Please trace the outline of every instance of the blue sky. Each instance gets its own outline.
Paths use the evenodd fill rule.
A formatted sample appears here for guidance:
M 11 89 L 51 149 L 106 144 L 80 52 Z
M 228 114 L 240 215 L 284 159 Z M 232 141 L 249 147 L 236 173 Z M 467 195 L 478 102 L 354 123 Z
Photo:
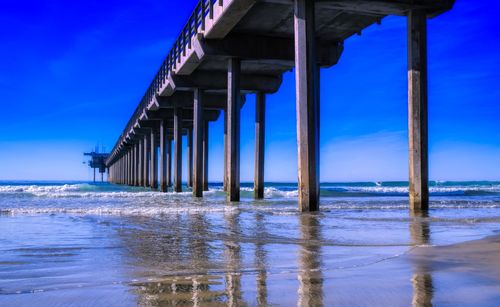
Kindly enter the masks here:
M 195 4 L 194 0 L 174 1 L 71 1 L 53 0 L 3 4 L 0 14 L 0 99 L 1 108 L 0 135 L 0 179 L 35 179 L 86 180 L 92 178 L 81 153 L 92 149 L 98 143 L 111 149 Z M 494 0 L 474 1 L 457 0 L 454 9 L 428 22 L 429 58 L 429 126 L 430 178 L 438 180 L 500 180 L 500 21 L 495 14 L 500 8 L 500 2 Z M 383 20 L 382 25 L 373 26 L 345 42 L 345 51 L 338 65 L 321 71 L 321 181 L 407 180 L 407 119 L 406 18 L 390 17 Z M 266 181 L 296 181 L 297 173 L 295 113 L 294 73 L 286 73 L 280 91 L 268 97 L 266 143 Z M 254 115 L 254 98 L 250 95 L 242 111 L 241 181 L 251 181 L 253 177 Z M 210 125 L 210 181 L 222 178 L 222 120 Z

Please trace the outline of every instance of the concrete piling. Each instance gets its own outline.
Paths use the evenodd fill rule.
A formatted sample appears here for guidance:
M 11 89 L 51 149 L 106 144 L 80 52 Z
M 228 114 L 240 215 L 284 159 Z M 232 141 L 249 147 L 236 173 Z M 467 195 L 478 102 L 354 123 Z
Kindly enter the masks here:
M 209 121 L 204 119 L 203 136 L 203 187 L 203 191 L 207 191 L 209 190 L 208 177 L 208 164 L 209 159 L 208 152 L 209 132 Z
M 182 192 L 182 125 L 183 109 L 180 107 L 175 107 L 174 110 L 174 192 Z
M 160 191 L 162 192 L 166 192 L 167 190 L 167 152 L 166 148 L 167 144 L 167 120 L 165 119 L 160 121 L 160 127 L 160 163 Z
M 409 165 L 409 191 L 410 207 L 412 211 L 416 211 L 427 210 L 429 198 L 428 187 L 428 118 L 427 105 L 428 101 L 427 80 L 427 52 L 426 15 L 425 11 L 419 10 L 410 10 L 407 17 L 408 45 L 408 101 Z
M 202 197 L 203 193 L 202 171 L 203 163 L 202 157 L 203 151 L 202 152 L 203 140 L 203 115 L 202 92 L 199 88 L 194 91 L 193 118 L 194 150 L 194 155 L 193 186 L 192 188 L 193 192 L 193 196 L 198 197 Z
M 315 2 L 306 0 L 294 0 L 294 23 L 295 45 L 296 89 L 297 134 L 298 154 L 298 179 L 299 209 L 302 211 L 317 211 L 319 208 L 319 69 L 316 58 L 315 13 Z
M 228 164 L 227 175 L 228 181 L 227 185 L 228 191 L 228 199 L 231 201 L 240 201 L 240 167 L 239 163 L 240 157 L 240 106 L 239 102 L 240 98 L 240 79 L 241 63 L 239 59 L 235 58 L 228 59 L 228 73 L 227 82 L 228 86 L 227 93 L 227 112 L 228 146 Z

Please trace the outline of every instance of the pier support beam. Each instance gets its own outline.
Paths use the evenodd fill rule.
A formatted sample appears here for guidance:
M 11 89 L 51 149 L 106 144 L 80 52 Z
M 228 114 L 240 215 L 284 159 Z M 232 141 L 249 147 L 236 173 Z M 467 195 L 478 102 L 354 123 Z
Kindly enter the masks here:
M 132 172 L 132 167 L 131 169 L 132 161 L 132 157 L 131 152 L 129 147 L 127 150 L 127 185 L 131 186 Z
M 128 183 L 128 155 L 126 151 L 124 154 L 123 160 L 124 158 L 124 180 L 123 184 L 127 185 Z
M 157 153 L 158 148 L 156 139 L 157 133 L 156 129 L 151 129 L 151 133 L 150 135 L 151 139 L 151 143 L 150 150 L 151 148 L 150 157 L 151 161 L 150 162 L 150 185 L 152 190 L 157 190 L 158 188 L 158 160 Z
M 136 185 L 136 159 L 135 144 L 133 144 L 131 148 L 132 162 L 131 169 L 132 167 L 132 176 L 131 185 L 134 186 Z
M 172 138 L 167 136 L 166 141 L 166 167 L 166 184 L 167 188 L 172 186 Z
M 131 186 L 135 186 L 135 169 L 136 164 L 135 153 L 135 144 L 132 144 L 130 149 L 131 159 L 131 175 L 132 173 L 131 180 Z
M 120 184 L 121 166 L 121 160 L 119 157 L 117 161 L 115 164 L 116 165 L 115 168 L 116 168 L 115 170 L 116 174 L 115 183 L 116 183 Z
M 138 171 L 139 181 L 138 185 L 141 186 L 145 185 L 144 184 L 144 178 L 143 180 L 144 172 L 144 148 L 144 141 L 145 140 L 141 139 L 139 141 L 139 156 Z
M 134 185 L 134 159 L 133 146 L 131 146 L 129 150 L 130 160 L 130 180 L 129 185 L 132 186 Z
M 208 185 L 208 152 L 209 132 L 209 122 L 208 120 L 204 120 L 203 135 L 203 191 L 207 191 L 209 190 Z
M 144 187 L 148 187 L 149 185 L 149 153 L 148 155 L 150 148 L 150 138 L 148 134 L 144 135 L 144 150 L 143 148 L 144 154 L 144 161 L 143 165 L 144 169 L 143 168 Z
M 427 106 L 428 102 L 427 79 L 427 49 L 426 16 L 425 11 L 411 10 L 408 14 L 407 22 L 408 40 L 408 120 L 409 142 L 409 189 L 410 209 L 414 211 L 428 210 L 429 195 L 428 188 L 428 117 Z
M 192 187 L 193 185 L 193 129 L 189 128 L 188 130 L 187 137 L 187 183 L 188 187 Z
M 127 185 L 131 185 L 132 172 L 131 167 L 132 164 L 130 150 L 127 150 Z
M 193 197 L 203 197 L 203 184 L 202 179 L 203 173 L 202 169 L 203 165 L 202 155 L 203 153 L 202 149 L 203 127 L 203 114 L 202 95 L 202 91 L 197 88 L 194 92 L 193 117 L 194 145 L 194 155 L 193 188 Z
M 129 162 L 128 157 L 129 159 L 128 152 L 129 151 L 125 152 L 125 184 L 128 185 L 129 171 L 128 173 L 129 169 Z
M 228 191 L 228 199 L 231 201 L 240 201 L 240 118 L 240 101 L 241 97 L 240 92 L 240 79 L 241 63 L 239 59 L 235 58 L 228 59 L 228 78 L 227 83 L 228 87 L 227 96 L 227 112 L 228 146 L 228 181 L 227 185 Z
M 224 111 L 224 160 L 223 181 L 223 185 L 224 191 L 228 192 L 228 129 L 227 124 L 228 126 L 227 116 L 228 118 L 227 111 L 227 105 Z
M 304 0 L 294 0 L 294 25 L 295 47 L 296 91 L 298 154 L 299 207 L 301 211 L 317 211 L 319 208 L 319 104 L 319 68 L 316 61 L 315 16 L 314 1 Z
M 129 159 L 129 185 L 132 186 L 133 184 L 133 153 L 133 149 L 131 146 L 128 151 Z
M 255 139 L 255 153 L 254 176 L 254 196 L 256 199 L 260 199 L 264 198 L 264 154 L 265 132 L 265 94 L 259 91 L 256 96 Z
M 174 192 L 182 192 L 182 116 L 183 110 L 179 107 L 175 107 L 174 110 Z
M 139 184 L 139 162 L 139 143 L 138 141 L 135 145 L 134 143 L 134 156 L 135 160 L 134 165 L 134 186 L 138 186 Z
M 167 170 L 167 157 L 166 144 L 167 126 L 167 122 L 164 118 L 160 123 L 160 178 L 160 191 L 162 192 L 166 192 L 167 190 L 167 182 L 166 178 Z

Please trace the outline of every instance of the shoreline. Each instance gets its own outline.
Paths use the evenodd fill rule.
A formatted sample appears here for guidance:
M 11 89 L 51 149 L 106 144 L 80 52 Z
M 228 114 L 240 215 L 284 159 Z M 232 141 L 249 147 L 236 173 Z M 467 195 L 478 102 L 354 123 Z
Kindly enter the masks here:
M 411 250 L 407 255 L 410 260 L 421 266 L 424 266 L 433 271 L 450 271 L 476 274 L 493 279 L 498 282 L 500 288 L 500 234 L 495 234 L 480 239 L 461 241 L 463 242 L 446 245 L 436 245 L 438 246 L 428 245 L 418 246 Z

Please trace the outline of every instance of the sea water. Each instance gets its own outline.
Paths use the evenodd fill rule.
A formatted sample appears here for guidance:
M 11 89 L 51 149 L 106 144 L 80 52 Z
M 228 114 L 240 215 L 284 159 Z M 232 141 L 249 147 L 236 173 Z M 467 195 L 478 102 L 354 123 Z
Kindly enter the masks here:
M 500 182 L 430 182 L 430 214 L 417 216 L 409 214 L 407 182 L 326 183 L 321 185 L 320 213 L 298 213 L 297 185 L 286 183 L 266 183 L 264 200 L 254 200 L 251 184 L 242 184 L 241 203 L 228 203 L 221 184 L 211 184 L 203 199 L 193 198 L 188 188 L 182 193 L 162 193 L 139 187 L 129 187 L 105 183 L 67 182 L 0 182 L 0 305 L 132 305 L 157 306 L 178 304 L 245 305 L 409 305 L 420 294 L 434 302 L 454 303 L 453 290 L 471 281 L 466 277 L 460 278 L 434 272 L 430 288 L 419 289 L 415 284 L 416 265 L 404 257 L 417 246 L 441 246 L 479 239 L 500 233 Z M 481 297 L 484 304 L 493 303 L 495 298 L 484 286 Z M 431 271 L 422 276 L 432 276 Z

